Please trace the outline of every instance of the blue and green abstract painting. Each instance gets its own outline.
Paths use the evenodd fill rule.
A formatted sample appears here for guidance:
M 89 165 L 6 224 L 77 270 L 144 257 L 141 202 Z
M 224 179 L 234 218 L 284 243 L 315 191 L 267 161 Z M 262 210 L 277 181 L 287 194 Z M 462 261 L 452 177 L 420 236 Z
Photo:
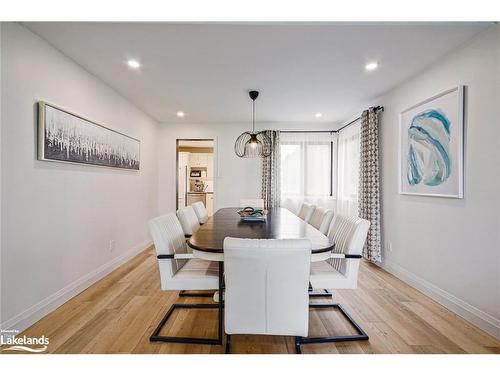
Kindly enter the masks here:
M 408 132 L 408 139 L 409 145 L 407 159 L 407 175 L 408 183 L 413 186 L 422 183 L 428 186 L 438 186 L 447 180 L 451 172 L 451 161 L 449 148 L 450 142 L 450 131 L 451 123 L 447 117 L 442 111 L 436 109 L 432 109 L 420 113 L 413 117 Z

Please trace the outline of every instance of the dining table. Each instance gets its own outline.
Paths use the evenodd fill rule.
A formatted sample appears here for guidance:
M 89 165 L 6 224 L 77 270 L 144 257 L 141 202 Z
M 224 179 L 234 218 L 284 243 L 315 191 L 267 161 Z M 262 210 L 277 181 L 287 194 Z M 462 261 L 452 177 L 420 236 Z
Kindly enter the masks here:
M 224 281 L 224 251 L 223 244 L 226 237 L 253 239 L 309 239 L 311 243 L 311 261 L 319 261 L 328 259 L 335 245 L 334 241 L 287 209 L 279 207 L 267 209 L 265 221 L 243 221 L 238 212 L 240 209 L 236 207 L 218 209 L 186 242 L 191 249 L 194 257 L 218 262 L 218 290 L 214 294 L 214 300 L 217 304 L 218 314 L 218 335 L 216 339 L 203 339 L 203 343 L 214 344 L 222 344 L 223 314 L 224 304 L 223 299 Z M 209 304 L 198 304 L 193 306 L 208 308 L 214 306 Z
M 334 241 L 287 209 L 280 207 L 267 209 L 265 221 L 242 221 L 236 206 L 229 208 L 222 208 L 215 212 L 188 240 L 188 244 L 196 257 L 219 262 L 223 261 L 223 244 L 226 237 L 253 239 L 310 239 L 312 247 L 312 261 L 325 260 L 334 248 Z

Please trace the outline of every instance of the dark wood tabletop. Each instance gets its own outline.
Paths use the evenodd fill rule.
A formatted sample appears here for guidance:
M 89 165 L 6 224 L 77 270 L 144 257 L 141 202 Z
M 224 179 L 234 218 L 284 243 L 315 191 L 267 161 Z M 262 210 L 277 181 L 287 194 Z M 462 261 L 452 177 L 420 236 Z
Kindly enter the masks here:
M 200 228 L 188 241 L 190 247 L 197 250 L 214 253 L 223 253 L 223 242 L 226 237 L 246 238 L 257 239 L 293 239 L 306 238 L 311 240 L 312 246 L 312 253 L 330 252 L 334 247 L 334 242 L 318 230 L 301 219 L 288 210 L 283 208 L 273 208 L 268 211 L 266 222 L 242 222 L 237 212 L 238 208 L 221 208 L 204 224 Z

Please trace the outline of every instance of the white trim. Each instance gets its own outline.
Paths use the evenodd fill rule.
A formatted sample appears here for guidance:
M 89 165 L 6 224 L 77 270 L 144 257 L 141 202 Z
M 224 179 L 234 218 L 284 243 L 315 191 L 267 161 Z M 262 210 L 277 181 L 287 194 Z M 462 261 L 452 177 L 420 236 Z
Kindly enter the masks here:
M 465 128 L 464 109 L 465 105 L 464 98 L 464 85 L 459 85 L 440 93 L 420 102 L 404 110 L 399 113 L 399 126 L 398 171 L 398 193 L 402 195 L 430 196 L 447 198 L 464 199 L 464 161 L 465 157 L 464 150 L 464 136 Z M 458 143 L 459 147 L 459 160 L 458 171 L 459 187 L 458 194 L 442 194 L 428 193 L 406 192 L 403 191 L 402 174 L 402 152 L 401 154 L 403 132 L 402 131 L 403 126 L 402 119 L 403 114 L 420 106 L 453 92 L 457 90 L 458 96 L 458 126 L 460 130 Z
M 381 267 L 385 270 L 421 292 L 428 297 L 432 299 L 450 310 L 484 331 L 500 340 L 500 320 L 481 310 L 473 306 L 457 297 L 429 282 L 423 279 L 393 262 L 387 261 Z
M 60 290 L 51 295 L 29 308 L 1 324 L 1 329 L 7 330 L 10 329 L 15 329 L 22 331 L 29 327 L 90 286 L 101 279 L 132 258 L 152 245 L 152 240 L 147 240 L 131 249 L 125 253 L 112 260 L 86 275 L 76 280 Z

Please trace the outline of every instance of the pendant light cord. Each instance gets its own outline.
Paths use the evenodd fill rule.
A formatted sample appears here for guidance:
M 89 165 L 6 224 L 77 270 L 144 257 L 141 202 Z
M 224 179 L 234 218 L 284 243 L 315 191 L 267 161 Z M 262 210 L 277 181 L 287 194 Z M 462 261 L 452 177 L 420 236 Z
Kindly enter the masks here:
M 255 131 L 255 100 L 253 100 L 253 118 L 252 133 L 256 132 Z

